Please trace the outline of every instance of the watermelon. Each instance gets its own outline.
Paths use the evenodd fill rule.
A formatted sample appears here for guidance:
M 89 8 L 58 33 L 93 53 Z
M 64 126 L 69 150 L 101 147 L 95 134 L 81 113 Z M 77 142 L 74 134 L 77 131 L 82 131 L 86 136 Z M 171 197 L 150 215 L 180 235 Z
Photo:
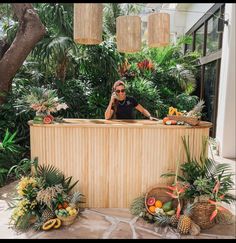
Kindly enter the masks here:
M 33 123 L 36 124 L 42 124 L 43 122 L 43 117 L 41 116 L 35 116 L 33 120 Z

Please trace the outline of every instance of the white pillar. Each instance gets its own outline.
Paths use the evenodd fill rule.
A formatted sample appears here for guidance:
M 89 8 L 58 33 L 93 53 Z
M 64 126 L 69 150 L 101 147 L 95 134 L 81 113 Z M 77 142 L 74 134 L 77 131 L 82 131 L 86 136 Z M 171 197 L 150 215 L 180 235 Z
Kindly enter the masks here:
M 235 141 L 236 131 L 235 127 L 236 125 L 235 90 L 235 81 L 236 83 L 235 74 L 235 67 L 236 69 L 235 58 L 236 52 L 235 45 L 235 35 L 236 23 L 235 25 L 236 4 L 230 3 L 225 3 L 225 20 L 229 19 L 229 24 L 224 26 L 224 30 L 222 48 L 221 70 L 220 77 L 219 88 L 218 111 L 217 119 L 216 138 L 219 142 L 219 148 L 220 156 L 226 158 L 236 158 L 236 145 Z

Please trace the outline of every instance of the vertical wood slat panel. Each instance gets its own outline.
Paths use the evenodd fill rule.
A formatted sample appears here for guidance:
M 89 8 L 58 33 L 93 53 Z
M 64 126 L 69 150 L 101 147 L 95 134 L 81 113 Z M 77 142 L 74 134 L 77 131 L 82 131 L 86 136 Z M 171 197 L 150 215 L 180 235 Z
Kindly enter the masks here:
M 160 183 L 163 184 L 171 183 L 173 179 L 160 178 L 160 174 L 175 171 L 178 158 L 181 164 L 186 161 L 186 156 L 182 144 L 181 136 L 189 136 L 191 154 L 199 159 L 202 143 L 202 136 L 208 136 L 209 132 L 209 128 L 185 128 L 179 129 L 155 127 L 157 128 L 123 127 L 84 127 L 72 126 L 62 127 L 30 126 L 31 139 L 31 158 L 38 157 L 40 163 L 51 164 L 60 169 L 67 176 L 73 176 L 73 182 L 78 179 L 79 182 L 73 190 L 78 190 L 86 196 L 86 207 L 129 207 L 133 199 L 147 191 L 147 189 Z

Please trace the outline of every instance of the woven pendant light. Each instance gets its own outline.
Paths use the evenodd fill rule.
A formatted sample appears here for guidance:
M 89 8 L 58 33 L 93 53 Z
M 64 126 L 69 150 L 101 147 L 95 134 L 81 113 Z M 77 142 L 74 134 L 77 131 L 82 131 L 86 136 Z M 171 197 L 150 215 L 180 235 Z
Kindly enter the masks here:
M 120 16 L 116 18 L 116 30 L 117 50 L 120 52 L 128 53 L 132 53 L 137 52 L 141 50 L 141 18 L 138 16 Z
M 170 37 L 170 15 L 167 13 L 153 13 L 148 16 L 148 46 L 151 47 L 161 47 L 169 45 Z
M 103 4 L 97 3 L 92 4 L 90 3 L 86 4 L 84 3 L 74 4 L 74 40 L 76 43 L 83 44 L 91 45 L 98 44 L 102 42 L 102 33 L 103 11 Z

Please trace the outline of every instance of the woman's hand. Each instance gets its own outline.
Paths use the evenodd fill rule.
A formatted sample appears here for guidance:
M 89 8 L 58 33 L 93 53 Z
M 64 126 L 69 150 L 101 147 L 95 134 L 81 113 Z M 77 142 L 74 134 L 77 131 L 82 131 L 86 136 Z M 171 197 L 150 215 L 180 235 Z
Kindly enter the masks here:
M 158 121 L 160 120 L 154 117 L 150 116 L 149 119 L 153 121 Z
M 117 99 L 115 92 L 113 92 L 110 99 L 110 103 L 114 103 L 115 99 Z

